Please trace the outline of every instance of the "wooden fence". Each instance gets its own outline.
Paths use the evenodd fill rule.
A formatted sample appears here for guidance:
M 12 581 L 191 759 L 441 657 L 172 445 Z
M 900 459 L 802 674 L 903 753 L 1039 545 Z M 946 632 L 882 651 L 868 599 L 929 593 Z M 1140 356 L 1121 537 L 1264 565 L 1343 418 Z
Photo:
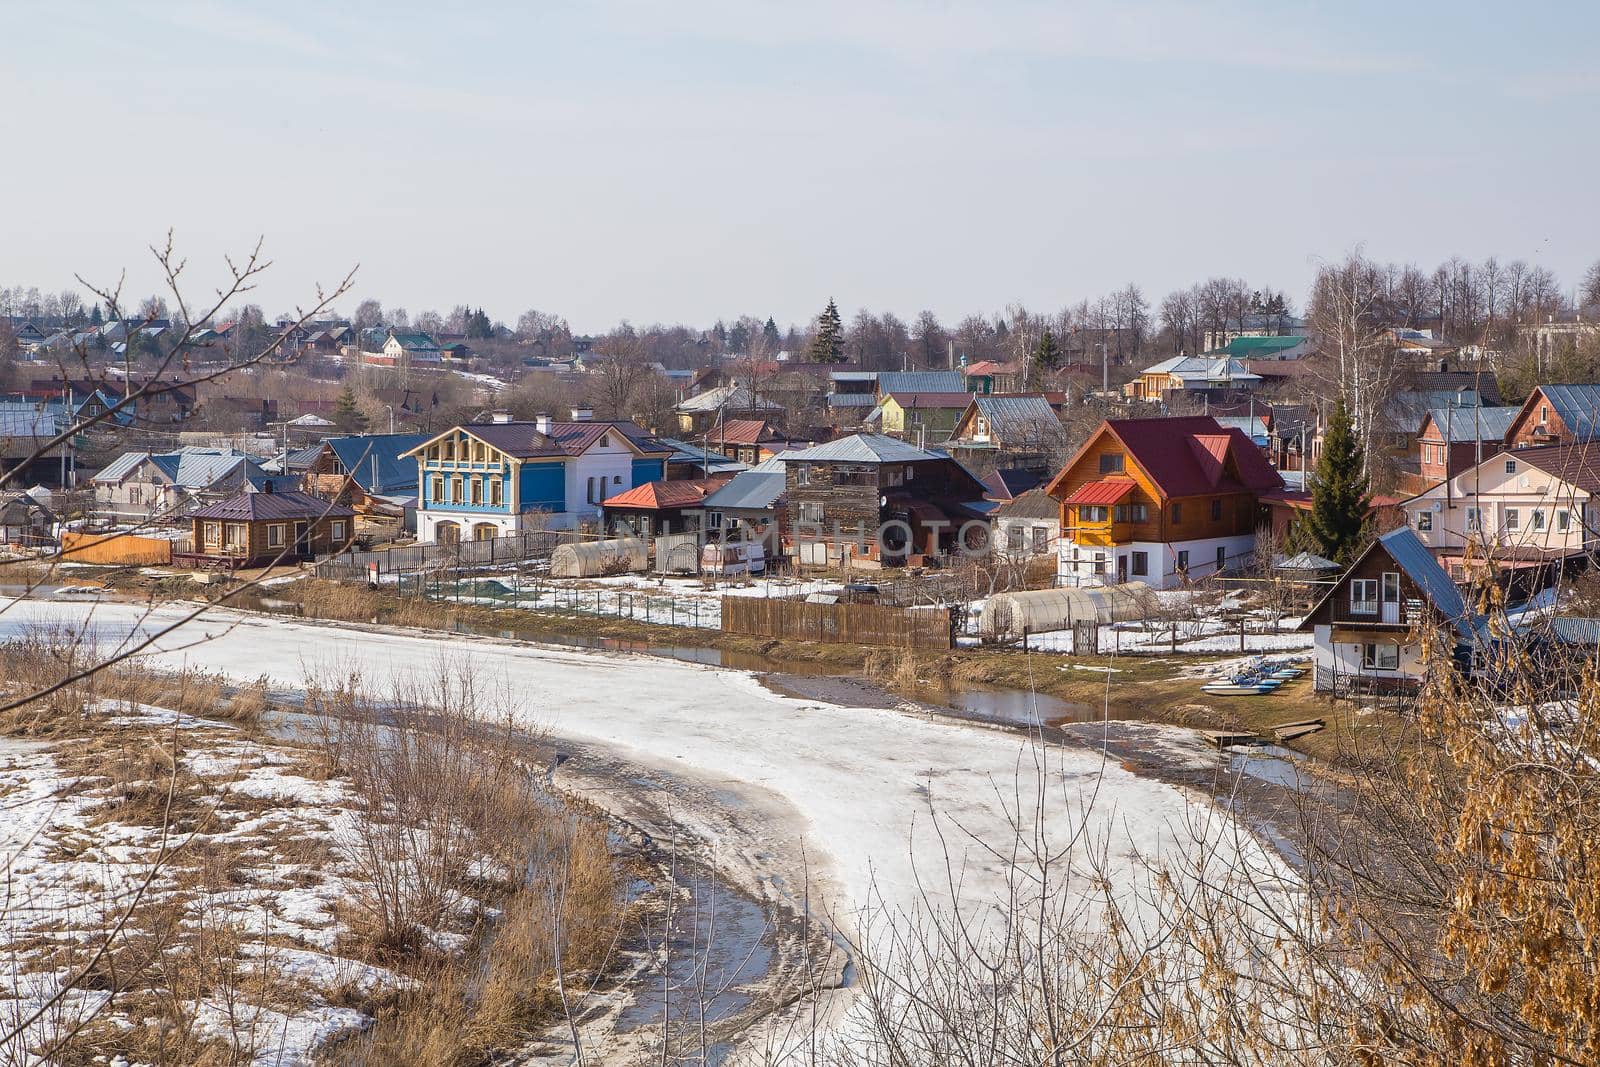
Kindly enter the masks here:
M 172 561 L 174 542 L 168 539 L 138 536 L 130 533 L 95 534 L 67 531 L 61 535 L 61 559 L 78 563 L 112 565 L 169 565 Z
M 949 608 L 904 608 L 865 604 L 830 604 L 791 599 L 727 596 L 721 598 L 721 631 L 741 635 L 824 642 L 929 649 L 950 649 L 953 642 L 953 614 Z
M 338 580 L 367 580 L 375 566 L 378 575 L 407 574 L 430 570 L 494 565 L 540 559 L 548 559 L 556 545 L 573 537 L 550 531 L 538 531 L 489 539 L 451 543 L 429 543 L 369 552 L 350 551 L 327 557 L 315 564 L 316 576 Z

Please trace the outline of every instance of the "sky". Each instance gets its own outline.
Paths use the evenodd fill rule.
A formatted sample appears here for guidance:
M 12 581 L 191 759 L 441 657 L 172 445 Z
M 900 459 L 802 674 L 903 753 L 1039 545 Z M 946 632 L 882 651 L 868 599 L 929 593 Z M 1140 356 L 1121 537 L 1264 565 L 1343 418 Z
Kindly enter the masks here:
M 748 313 L 800 324 L 833 296 L 843 311 L 935 312 L 947 322 L 1016 302 L 1050 311 L 1137 281 L 1155 304 L 1166 291 L 1221 273 L 1303 297 L 1317 264 L 1360 248 L 1374 258 L 1431 265 L 1452 255 L 1524 260 L 1553 269 L 1569 288 L 1600 254 L 1600 66 L 1600 4 L 1439 2 L 949 2 L 901 0 L 531 0 L 525 3 L 0 1 L 0 134 L 11 158 L 0 163 L 0 284 L 79 289 L 74 275 L 143 296 L 160 285 L 148 248 L 173 230 L 190 292 L 203 299 L 227 280 L 223 256 L 245 254 L 260 236 L 273 265 L 251 297 L 270 315 L 300 307 L 359 263 L 348 311 L 366 296 L 416 312 L 470 303 L 509 323 L 528 307 L 564 316 L 578 332 L 601 332 L 620 321 L 702 325 Z

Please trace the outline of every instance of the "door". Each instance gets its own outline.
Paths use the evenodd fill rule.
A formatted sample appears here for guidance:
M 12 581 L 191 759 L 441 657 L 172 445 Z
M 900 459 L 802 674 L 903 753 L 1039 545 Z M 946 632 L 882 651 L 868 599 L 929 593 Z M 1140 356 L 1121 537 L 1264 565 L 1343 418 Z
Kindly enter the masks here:
M 1220 575 L 1225 570 L 1226 564 L 1226 546 L 1218 546 L 1216 549 L 1216 573 Z
M 1126 583 L 1128 579 L 1128 557 L 1120 554 L 1117 558 L 1116 575 L 1117 583 L 1120 584 Z
M 1382 575 L 1381 586 L 1381 622 L 1391 624 L 1400 623 L 1400 575 L 1396 572 L 1386 572 Z

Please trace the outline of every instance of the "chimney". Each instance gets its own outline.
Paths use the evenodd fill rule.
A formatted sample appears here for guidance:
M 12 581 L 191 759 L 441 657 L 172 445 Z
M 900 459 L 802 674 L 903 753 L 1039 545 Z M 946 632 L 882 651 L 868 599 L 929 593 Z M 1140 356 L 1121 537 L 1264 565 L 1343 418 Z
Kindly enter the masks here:
M 262 482 L 262 493 L 266 495 L 271 495 L 274 490 L 273 480 L 267 479 Z
M 536 429 L 540 434 L 549 435 L 552 427 L 551 418 L 548 414 L 541 413 L 535 416 L 535 425 Z
M 574 422 L 582 422 L 591 421 L 593 417 L 593 413 L 592 409 L 585 407 L 575 407 L 571 409 L 571 417 Z
M 512 421 L 510 413 L 505 411 L 495 411 L 491 413 L 491 421 L 495 424 L 507 424 Z

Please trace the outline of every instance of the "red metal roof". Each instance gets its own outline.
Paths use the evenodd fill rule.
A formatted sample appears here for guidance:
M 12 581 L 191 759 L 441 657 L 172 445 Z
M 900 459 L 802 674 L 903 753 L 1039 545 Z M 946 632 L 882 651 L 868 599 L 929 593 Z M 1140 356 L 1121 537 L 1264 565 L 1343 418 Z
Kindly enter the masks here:
M 1085 483 L 1065 501 L 1070 505 L 1113 505 L 1131 493 L 1135 483 L 1129 479 L 1109 479 Z
M 773 439 L 777 435 L 770 431 L 768 420 L 738 419 L 729 419 L 720 426 L 712 426 L 706 433 L 707 439 L 720 443 L 747 445 L 754 444 Z
M 708 495 L 726 483 L 730 477 L 674 480 L 648 482 L 602 501 L 602 507 L 650 510 L 660 510 L 698 506 Z

